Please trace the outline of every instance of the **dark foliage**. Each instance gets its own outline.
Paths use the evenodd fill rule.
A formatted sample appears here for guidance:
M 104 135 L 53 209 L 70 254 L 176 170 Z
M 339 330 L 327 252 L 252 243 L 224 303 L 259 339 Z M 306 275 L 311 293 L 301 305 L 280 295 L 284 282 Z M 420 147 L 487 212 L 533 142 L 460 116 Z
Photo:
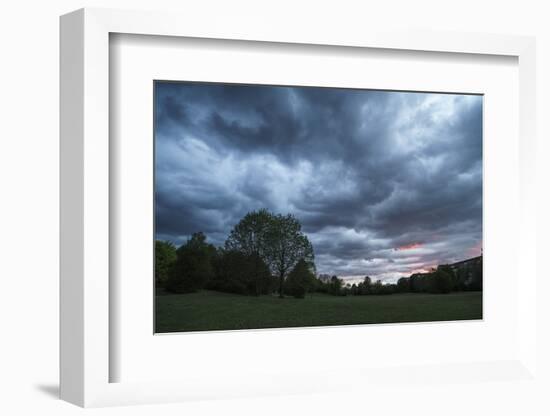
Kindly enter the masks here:
M 474 265 L 471 272 L 471 279 L 469 287 L 470 291 L 471 290 L 479 291 L 483 289 L 482 272 L 482 257 L 479 262 Z
M 269 268 L 272 274 L 279 279 L 279 294 L 282 298 L 284 291 L 284 281 L 290 271 L 296 266 L 299 261 L 304 260 L 309 266 L 314 268 L 314 255 L 312 246 L 307 237 L 301 230 L 301 223 L 292 215 L 274 214 L 264 209 L 248 213 L 232 230 L 225 244 L 226 249 L 240 252 L 249 255 L 259 256 Z
M 394 293 L 395 291 L 395 285 L 388 284 L 384 285 L 380 280 L 377 280 L 372 286 L 369 294 L 374 295 L 390 295 Z
M 336 276 L 332 276 L 330 281 L 328 284 L 327 293 L 334 295 L 343 295 L 342 286 L 343 281 Z
M 372 284 L 371 278 L 369 276 L 365 276 L 365 277 L 362 283 L 361 281 L 358 286 L 358 294 L 361 295 L 366 295 L 370 294 L 371 290 Z
M 453 287 L 453 280 L 450 274 L 440 269 L 430 274 L 430 293 L 450 293 Z
M 409 292 L 410 290 L 410 282 L 409 278 L 403 277 L 399 279 L 397 283 L 397 292 L 402 293 Z
M 214 276 L 213 261 L 216 251 L 213 245 L 206 243 L 206 238 L 203 233 L 195 233 L 188 241 L 177 250 L 177 258 L 171 270 L 165 286 L 168 291 L 175 293 L 191 293 L 203 288 L 210 279 Z
M 307 262 L 303 259 L 301 259 L 289 274 L 285 282 L 285 292 L 296 298 L 304 298 L 307 292 L 311 291 L 315 283 L 315 276 Z
M 176 249 L 174 245 L 170 242 L 156 240 L 155 243 L 155 287 L 164 287 L 170 274 L 171 270 L 175 263 L 177 258 Z
M 206 287 L 212 290 L 247 295 L 256 295 L 269 294 L 273 292 L 275 282 L 266 263 L 256 254 L 247 254 L 240 251 L 232 250 L 219 250 L 214 261 L 214 266 L 215 276 Z
M 316 279 L 313 249 L 296 218 L 291 215 L 275 215 L 264 209 L 249 213 L 234 227 L 225 243 L 225 248 L 216 249 L 213 245 L 207 243 L 204 233 L 196 233 L 183 245 L 176 250 L 172 243 L 160 241 L 155 242 L 155 285 L 175 293 L 189 293 L 205 288 L 218 291 L 247 295 L 267 295 L 277 291 L 281 297 L 286 293 L 297 298 L 304 298 L 308 292 L 328 293 L 335 296 L 384 295 L 409 292 L 442 294 L 454 291 L 482 291 L 482 258 L 476 258 L 449 265 L 441 265 L 427 273 L 416 273 L 408 277 L 401 277 L 396 284 L 384 284 L 379 280 L 374 283 L 368 275 L 362 282 L 352 285 L 333 275 L 328 281 L 326 274 Z

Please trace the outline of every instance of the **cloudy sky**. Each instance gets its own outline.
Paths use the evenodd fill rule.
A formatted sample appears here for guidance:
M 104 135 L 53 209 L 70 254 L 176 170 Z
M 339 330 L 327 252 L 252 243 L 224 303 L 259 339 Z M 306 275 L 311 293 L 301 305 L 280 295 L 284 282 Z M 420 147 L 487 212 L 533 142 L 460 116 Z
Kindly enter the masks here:
M 318 273 L 337 274 L 350 280 L 366 275 L 389 282 L 436 265 L 480 255 L 482 240 L 482 96 L 415 93 L 321 88 L 254 86 L 157 82 L 155 108 L 156 238 L 182 244 L 193 232 L 202 231 L 214 245 L 222 245 L 232 227 L 249 211 L 265 208 L 277 213 L 292 213 L 299 219 L 314 248 Z

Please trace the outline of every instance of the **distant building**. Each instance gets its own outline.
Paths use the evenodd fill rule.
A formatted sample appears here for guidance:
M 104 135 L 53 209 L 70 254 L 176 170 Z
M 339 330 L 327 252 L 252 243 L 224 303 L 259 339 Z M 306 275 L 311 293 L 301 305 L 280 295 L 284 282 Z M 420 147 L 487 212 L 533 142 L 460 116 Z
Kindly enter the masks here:
M 482 264 L 482 256 L 478 256 L 476 257 L 460 261 L 452 264 L 446 265 L 449 268 L 458 276 L 459 275 L 464 276 L 464 283 L 469 284 L 473 281 L 475 269 Z M 444 266 L 438 266 L 438 269 Z
M 482 263 L 482 256 L 478 256 L 476 257 L 464 260 L 448 265 L 450 267 L 454 270 L 465 269 L 472 268 Z
M 410 276 L 409 279 L 419 278 L 429 276 L 433 275 L 432 274 L 432 272 L 424 272 L 422 273 L 415 273 Z

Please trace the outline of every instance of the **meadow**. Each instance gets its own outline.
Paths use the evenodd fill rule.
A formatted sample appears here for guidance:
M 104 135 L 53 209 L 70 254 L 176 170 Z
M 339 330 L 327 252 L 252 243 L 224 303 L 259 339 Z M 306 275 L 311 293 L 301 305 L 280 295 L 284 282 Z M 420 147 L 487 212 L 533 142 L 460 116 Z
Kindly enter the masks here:
M 171 294 L 160 290 L 156 296 L 155 307 L 156 333 L 172 332 L 298 327 L 341 325 L 437 321 L 482 319 L 482 292 L 455 292 L 447 294 L 403 293 L 384 296 L 335 296 L 319 293 L 308 294 L 305 299 L 286 297 L 282 299 L 272 295 L 250 296 L 203 290 L 195 293 L 183 294 Z

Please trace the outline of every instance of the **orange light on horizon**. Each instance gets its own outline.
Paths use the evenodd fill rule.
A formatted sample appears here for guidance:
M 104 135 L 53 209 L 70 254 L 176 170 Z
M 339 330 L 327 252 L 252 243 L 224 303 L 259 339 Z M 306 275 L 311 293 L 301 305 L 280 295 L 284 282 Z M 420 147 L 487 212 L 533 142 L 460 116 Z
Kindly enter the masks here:
M 429 273 L 437 269 L 437 265 L 435 264 L 433 265 L 426 265 L 420 268 L 413 269 L 410 273 L 412 276 L 412 274 L 421 273 Z
M 399 251 L 404 250 L 408 250 L 418 248 L 419 248 L 423 245 L 420 243 L 411 243 L 409 244 L 397 247 L 395 250 Z

